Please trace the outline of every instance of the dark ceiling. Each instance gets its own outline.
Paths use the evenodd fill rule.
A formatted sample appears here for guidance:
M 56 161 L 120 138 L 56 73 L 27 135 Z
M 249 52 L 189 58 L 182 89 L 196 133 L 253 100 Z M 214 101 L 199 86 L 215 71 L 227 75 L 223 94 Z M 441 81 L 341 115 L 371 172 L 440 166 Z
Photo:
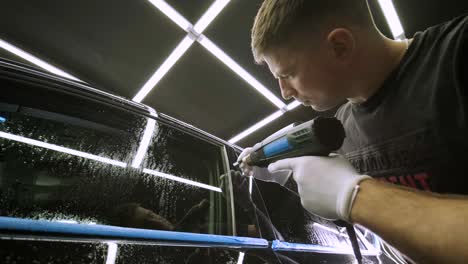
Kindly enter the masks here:
M 86 0 L 74 1 L 52 0 L 16 0 L 3 2 L 0 12 L 0 38 L 25 50 L 100 89 L 131 99 L 185 36 L 186 32 L 182 30 L 146 0 Z M 276 111 L 276 107 L 263 97 L 204 48 L 196 42 L 143 101 L 157 110 L 200 128 L 219 137 L 227 140 Z M 205 30 L 204 34 L 276 95 L 280 97 L 279 88 L 267 68 L 253 64 L 250 48 L 250 28 L 261 0 L 232 0 L 210 26 Z M 468 1 L 444 0 L 393 0 L 407 36 L 458 15 L 468 12 Z M 300 106 L 240 142 L 240 146 L 249 146 L 289 123 L 308 120 L 317 115 L 312 109 Z M 166 0 L 169 4 L 193 24 L 198 20 L 214 1 L 210 0 Z M 376 0 L 369 0 L 377 24 L 383 33 L 390 37 L 388 28 Z M 1 49 L 0 56 L 23 61 Z M 332 111 L 324 114 L 331 115 Z

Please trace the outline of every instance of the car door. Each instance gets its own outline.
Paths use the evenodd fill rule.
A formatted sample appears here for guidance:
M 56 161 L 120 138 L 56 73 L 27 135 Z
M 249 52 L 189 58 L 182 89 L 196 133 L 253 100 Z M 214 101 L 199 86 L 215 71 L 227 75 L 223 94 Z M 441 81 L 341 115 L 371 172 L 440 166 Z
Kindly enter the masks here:
M 249 249 L 268 249 L 268 241 L 257 238 L 236 237 L 235 222 L 230 190 L 221 187 L 220 177 L 228 171 L 225 146 L 208 135 L 166 116 L 160 115 L 150 108 L 102 92 L 89 87 L 9 64 L 2 64 L 0 68 L 0 235 L 0 262 L 8 263 L 233 263 L 242 258 L 249 263 L 260 263 L 260 257 L 244 252 Z M 264 258 L 274 254 L 270 252 L 260 254 Z

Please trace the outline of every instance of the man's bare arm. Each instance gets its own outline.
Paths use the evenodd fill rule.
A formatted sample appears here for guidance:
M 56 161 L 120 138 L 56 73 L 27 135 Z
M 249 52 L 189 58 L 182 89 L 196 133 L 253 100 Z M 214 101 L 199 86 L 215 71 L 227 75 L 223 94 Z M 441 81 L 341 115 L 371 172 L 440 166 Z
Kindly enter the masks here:
M 411 258 L 419 263 L 465 263 L 468 259 L 468 212 L 468 198 L 460 196 L 446 196 L 423 192 L 374 180 L 366 180 L 361 182 L 360 189 L 353 206 L 350 217 L 353 222 L 358 223 L 372 230 L 386 241 Z

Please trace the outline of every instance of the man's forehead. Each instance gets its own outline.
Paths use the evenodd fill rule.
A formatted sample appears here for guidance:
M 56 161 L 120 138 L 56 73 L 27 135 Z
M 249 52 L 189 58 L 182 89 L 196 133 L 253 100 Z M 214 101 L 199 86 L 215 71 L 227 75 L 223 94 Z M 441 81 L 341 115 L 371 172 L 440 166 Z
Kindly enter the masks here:
M 285 49 L 277 49 L 269 52 L 264 55 L 264 59 L 270 70 L 274 75 L 276 75 L 280 73 L 290 67 L 294 63 L 295 59 L 295 55 L 287 50 Z

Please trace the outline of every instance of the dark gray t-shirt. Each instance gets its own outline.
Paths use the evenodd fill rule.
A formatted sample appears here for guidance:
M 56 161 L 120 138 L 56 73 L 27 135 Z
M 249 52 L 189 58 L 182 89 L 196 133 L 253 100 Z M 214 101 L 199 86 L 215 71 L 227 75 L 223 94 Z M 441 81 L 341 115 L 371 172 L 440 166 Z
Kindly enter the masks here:
M 341 107 L 335 116 L 343 122 L 347 136 L 341 151 L 359 172 L 379 179 L 420 189 L 443 193 L 451 193 L 468 194 L 468 29 L 468 16 L 462 16 L 445 23 L 415 34 L 413 41 L 397 69 L 392 72 L 383 85 L 369 100 L 360 105 L 348 103 Z

